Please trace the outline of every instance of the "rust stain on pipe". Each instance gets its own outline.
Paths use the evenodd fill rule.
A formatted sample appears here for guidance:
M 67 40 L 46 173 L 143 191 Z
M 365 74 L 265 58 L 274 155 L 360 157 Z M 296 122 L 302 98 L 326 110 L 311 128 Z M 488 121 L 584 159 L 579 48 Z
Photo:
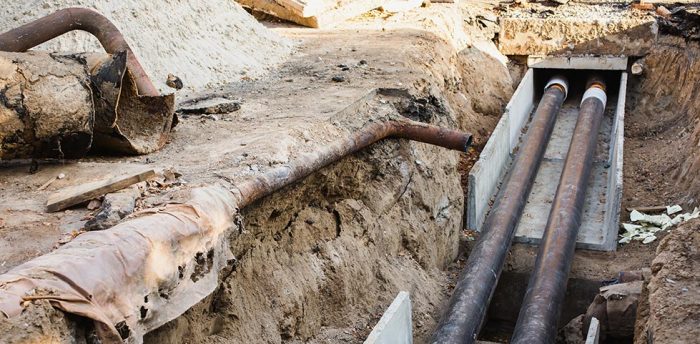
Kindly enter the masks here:
M 598 135 L 606 104 L 605 87 L 602 82 L 594 80 L 584 95 L 571 142 L 539 250 L 534 268 L 519 315 L 511 343 L 554 343 L 561 306 L 564 300 L 568 277 L 575 250 L 576 239 L 581 223 L 586 192 L 589 182 Z
M 1 34 L 0 35 L 0 50 L 11 52 L 24 52 L 38 45 L 68 32 L 76 30 L 86 31 L 96 37 L 107 52 L 112 53 L 127 52 L 127 68 L 134 78 L 140 95 L 158 96 L 159 92 L 151 81 L 123 36 L 116 26 L 101 14 L 94 10 L 86 8 L 66 8 Z
M 481 327 L 515 233 L 516 226 L 524 208 L 555 123 L 557 115 L 566 96 L 567 82 L 562 79 L 552 79 L 544 92 L 526 135 L 525 140 L 515 158 L 512 169 L 506 178 L 493 206 L 484 222 L 480 236 L 471 252 L 451 297 L 447 311 L 440 322 L 431 342 L 438 344 L 474 343 Z
M 344 140 L 325 147 L 319 150 L 301 155 L 294 166 L 286 165 L 277 167 L 263 174 L 254 177 L 234 186 L 238 193 L 241 200 L 239 207 L 244 207 L 266 196 L 311 174 L 315 171 L 341 159 L 348 155 L 359 151 L 383 139 L 390 138 L 402 138 L 435 145 L 454 150 L 465 152 L 471 144 L 472 134 L 414 121 L 401 119 L 370 123 Z

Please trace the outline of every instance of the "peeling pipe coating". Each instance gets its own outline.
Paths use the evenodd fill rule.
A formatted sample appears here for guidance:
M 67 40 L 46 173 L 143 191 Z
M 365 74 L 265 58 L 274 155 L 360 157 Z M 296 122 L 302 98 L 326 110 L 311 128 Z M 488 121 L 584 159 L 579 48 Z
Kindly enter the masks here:
M 1 34 L 0 35 L 0 51 L 17 52 L 24 52 L 40 44 L 71 31 L 80 30 L 88 32 L 97 38 L 106 51 L 110 53 L 127 52 L 127 68 L 134 78 L 140 95 L 158 96 L 159 92 L 151 81 L 123 36 L 115 25 L 95 10 L 84 8 L 66 8 Z
M 566 97 L 567 83 L 561 78 L 554 78 L 557 82 L 549 83 L 540 101 L 522 145 L 514 160 L 511 170 L 505 180 L 493 207 L 484 222 L 481 233 L 471 253 L 450 300 L 447 312 L 443 317 L 433 338 L 432 343 L 444 344 L 471 343 L 475 341 L 482 324 L 515 233 L 515 229 L 523 210 L 555 123 L 557 115 Z
M 576 239 L 582 220 L 583 207 L 597 143 L 597 138 L 606 104 L 606 97 L 603 84 L 595 81 L 592 86 L 585 92 L 563 170 L 560 179 L 531 277 L 528 286 L 525 298 L 520 311 L 511 343 L 554 343 L 557 331 L 557 324 L 565 294 L 568 277 L 575 249 Z

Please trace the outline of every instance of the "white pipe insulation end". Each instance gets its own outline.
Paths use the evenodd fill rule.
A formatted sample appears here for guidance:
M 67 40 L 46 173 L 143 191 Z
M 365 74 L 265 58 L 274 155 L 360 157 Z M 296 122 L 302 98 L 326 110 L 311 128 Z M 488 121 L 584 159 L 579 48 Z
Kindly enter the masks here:
M 607 98 L 606 92 L 602 89 L 598 87 L 594 86 L 587 89 L 583 95 L 581 103 L 582 104 L 586 99 L 591 98 L 595 98 L 599 99 L 602 103 L 604 108 L 606 106 Z
M 551 78 L 545 86 L 544 89 L 546 90 L 551 86 L 556 84 L 557 85 L 561 86 L 564 90 L 564 96 L 565 94 L 564 100 L 568 95 L 568 80 L 564 77 L 559 75 Z

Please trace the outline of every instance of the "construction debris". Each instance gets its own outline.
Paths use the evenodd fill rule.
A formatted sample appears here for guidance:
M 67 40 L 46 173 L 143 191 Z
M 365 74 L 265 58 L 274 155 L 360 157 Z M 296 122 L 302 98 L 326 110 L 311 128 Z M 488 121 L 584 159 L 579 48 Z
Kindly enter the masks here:
M 134 212 L 136 204 L 136 200 L 140 193 L 137 188 L 130 188 L 113 193 L 106 194 L 102 203 L 99 212 L 85 224 L 85 230 L 103 230 L 111 227 L 117 224 L 120 220 Z
M 52 212 L 59 211 L 67 208 L 96 198 L 108 193 L 120 190 L 136 183 L 147 180 L 155 176 L 155 172 L 152 168 L 132 173 L 103 180 L 66 189 L 61 190 L 50 196 L 47 202 L 47 211 Z
M 633 210 L 630 214 L 630 223 L 623 223 L 622 225 L 625 231 L 620 237 L 619 243 L 628 243 L 632 240 L 642 241 L 643 244 L 651 243 L 657 239 L 655 233 L 666 230 L 683 222 L 700 217 L 700 210 L 696 207 L 692 213 L 686 213 L 678 215 L 672 218 L 669 216 L 682 211 L 682 207 L 678 205 L 674 205 L 665 207 L 667 213 L 658 215 L 651 215 L 645 214 L 637 210 Z
M 181 103 L 177 110 L 177 113 L 182 114 L 223 114 L 238 111 L 241 107 L 242 101 L 239 99 L 231 98 L 225 95 L 223 96 L 217 96 L 193 99 Z

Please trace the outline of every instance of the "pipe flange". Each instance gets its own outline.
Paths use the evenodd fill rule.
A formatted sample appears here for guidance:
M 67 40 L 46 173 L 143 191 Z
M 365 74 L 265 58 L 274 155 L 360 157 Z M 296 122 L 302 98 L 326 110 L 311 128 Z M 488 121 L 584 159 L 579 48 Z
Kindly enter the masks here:
M 545 86 L 544 89 L 546 90 L 550 87 L 554 85 L 558 85 L 563 88 L 564 92 L 564 98 L 565 100 L 568 95 L 568 80 L 564 77 L 559 75 L 551 78 Z
M 606 92 L 602 89 L 598 87 L 589 87 L 585 92 L 582 98 L 581 105 L 584 101 L 589 98 L 595 98 L 599 99 L 602 103 L 604 108 L 606 105 L 607 101 L 607 97 Z

